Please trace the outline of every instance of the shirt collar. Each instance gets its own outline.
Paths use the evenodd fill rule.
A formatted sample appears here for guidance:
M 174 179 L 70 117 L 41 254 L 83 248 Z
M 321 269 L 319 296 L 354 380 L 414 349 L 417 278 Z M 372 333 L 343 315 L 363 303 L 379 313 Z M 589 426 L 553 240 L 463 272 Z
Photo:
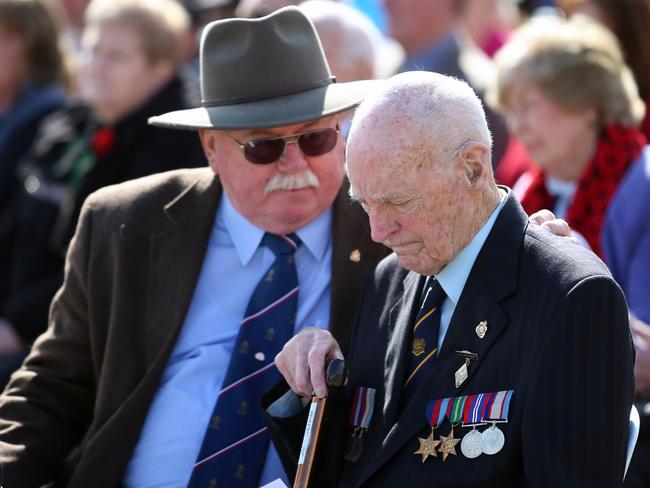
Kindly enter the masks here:
M 553 177 L 548 174 L 545 179 L 545 182 L 548 193 L 552 196 L 558 198 L 563 198 L 568 200 L 572 198 L 577 188 L 577 183 L 572 181 L 564 181 Z
M 436 275 L 436 278 L 445 292 L 447 296 L 453 303 L 455 308 L 460 298 L 460 297 L 475 261 L 487 238 L 507 198 L 507 194 L 502 196 L 500 202 L 480 230 L 466 246 Z
M 246 266 L 250 261 L 257 250 L 265 233 L 265 231 L 250 222 L 236 210 L 224 192 L 221 199 L 220 208 L 220 213 L 224 226 L 232 241 L 242 265 Z M 321 213 L 318 217 L 303 227 L 297 230 L 296 234 L 300 237 L 303 246 L 307 248 L 315 259 L 319 262 L 323 257 L 332 237 L 332 210 L 330 206 L 326 211 Z

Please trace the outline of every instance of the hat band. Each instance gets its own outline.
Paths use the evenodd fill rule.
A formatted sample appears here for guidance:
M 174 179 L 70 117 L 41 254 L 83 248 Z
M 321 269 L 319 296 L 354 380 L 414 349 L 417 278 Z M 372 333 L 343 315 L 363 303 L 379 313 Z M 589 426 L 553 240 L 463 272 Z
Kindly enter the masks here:
M 323 87 L 336 82 L 335 76 L 331 76 L 326 79 L 316 81 L 307 85 L 302 85 L 288 88 L 274 92 L 270 92 L 249 97 L 241 97 L 224 99 L 220 99 L 209 101 L 202 100 L 202 106 L 206 107 L 210 107 L 241 104 L 256 101 L 283 96 L 293 95 Z

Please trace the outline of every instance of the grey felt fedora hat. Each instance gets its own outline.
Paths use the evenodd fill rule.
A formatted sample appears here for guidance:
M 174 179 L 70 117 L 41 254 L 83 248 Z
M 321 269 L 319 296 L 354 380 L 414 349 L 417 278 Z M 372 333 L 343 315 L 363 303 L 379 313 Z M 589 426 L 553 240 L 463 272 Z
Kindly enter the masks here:
M 331 73 L 318 37 L 311 21 L 297 7 L 286 7 L 260 19 L 232 19 L 217 21 L 207 25 L 202 35 L 200 49 L 201 89 L 202 107 L 171 112 L 148 119 L 155 126 L 185 129 L 211 128 L 216 129 L 244 129 L 267 128 L 303 122 L 334 114 L 355 106 L 375 83 L 371 80 L 337 84 Z

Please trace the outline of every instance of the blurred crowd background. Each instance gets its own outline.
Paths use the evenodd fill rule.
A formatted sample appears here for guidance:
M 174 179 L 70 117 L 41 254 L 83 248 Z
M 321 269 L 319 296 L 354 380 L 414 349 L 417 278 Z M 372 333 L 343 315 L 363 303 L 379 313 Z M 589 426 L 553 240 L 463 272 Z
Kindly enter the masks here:
M 198 49 L 202 28 L 211 21 L 233 17 L 260 17 L 286 5 L 300 4 L 316 26 L 332 71 L 339 81 L 387 77 L 406 70 L 429 70 L 466 79 L 483 98 L 494 140 L 493 162 L 498 182 L 512 187 L 528 213 L 547 208 L 569 222 L 579 240 L 606 261 L 627 296 L 637 356 L 635 373 L 638 400 L 650 398 L 650 150 L 646 147 L 650 121 L 646 107 L 650 99 L 650 0 L 307 0 L 0 0 L 0 381 L 3 385 L 25 356 L 35 337 L 46 329 L 49 303 L 63 281 L 64 258 L 84 198 L 100 187 L 175 168 L 206 165 L 196 134 L 147 126 L 148 116 L 200 105 Z M 628 475 L 628 486 L 650 486 L 649 467 L 640 459 Z

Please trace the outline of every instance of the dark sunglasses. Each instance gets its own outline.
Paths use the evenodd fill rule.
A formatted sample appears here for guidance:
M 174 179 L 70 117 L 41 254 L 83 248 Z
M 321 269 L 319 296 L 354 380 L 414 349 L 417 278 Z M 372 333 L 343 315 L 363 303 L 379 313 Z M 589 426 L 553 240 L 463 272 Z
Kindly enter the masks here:
M 338 138 L 339 128 L 337 124 L 336 128 L 330 128 L 297 134 L 289 136 L 265 139 L 256 139 L 243 143 L 235 139 L 228 133 L 226 133 L 244 152 L 245 159 L 254 164 L 268 164 L 276 162 L 284 153 L 288 144 L 292 144 L 297 143 L 301 151 L 307 156 L 313 157 L 322 155 L 328 153 L 335 147 Z

